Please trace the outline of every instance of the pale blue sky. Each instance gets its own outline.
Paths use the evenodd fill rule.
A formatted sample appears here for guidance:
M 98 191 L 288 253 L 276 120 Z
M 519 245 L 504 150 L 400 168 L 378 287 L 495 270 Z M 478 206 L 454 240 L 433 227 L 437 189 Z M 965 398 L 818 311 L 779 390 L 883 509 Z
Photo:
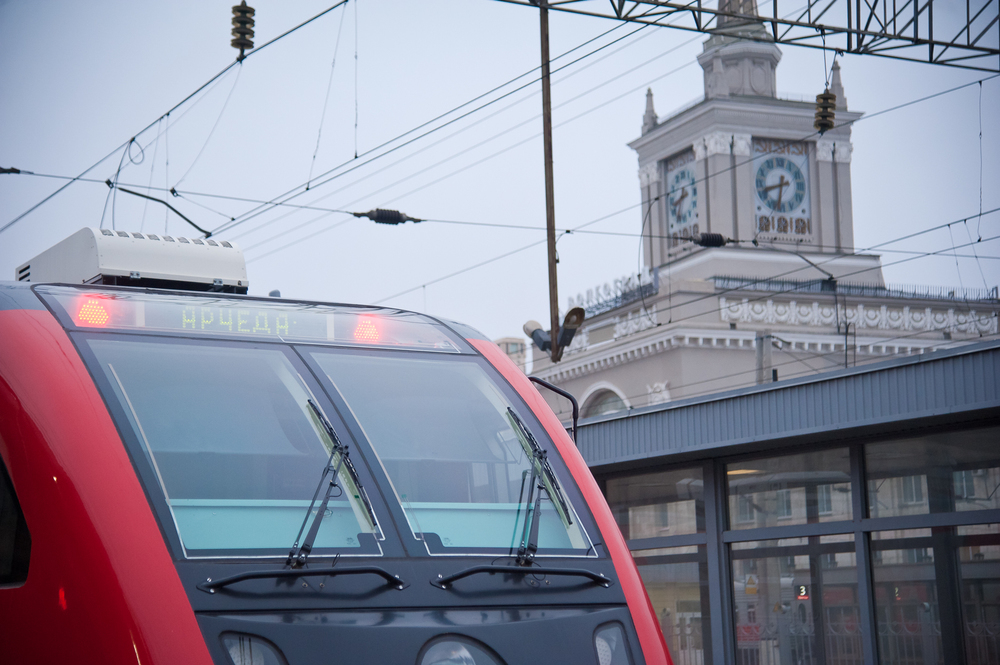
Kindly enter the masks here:
M 368 150 L 538 65 L 538 15 L 531 9 L 485 0 L 352 0 L 347 9 L 338 9 L 233 69 L 197 103 L 175 111 L 169 131 L 141 134 L 145 159 L 122 169 L 120 182 L 267 200 L 309 177 L 338 32 L 340 46 L 314 172 L 324 171 Z M 8 0 L 0 3 L 0 164 L 48 174 L 75 175 L 153 120 L 233 60 L 230 2 L 73 2 Z M 396 208 L 422 218 L 544 227 L 539 87 L 535 84 L 485 110 L 311 191 L 296 201 L 338 209 Z M 219 235 L 245 247 L 252 294 L 279 288 L 288 297 L 371 303 L 544 238 L 541 232 L 431 223 L 391 228 L 337 214 L 279 209 Z M 636 156 L 625 144 L 639 134 L 646 87 L 652 87 L 661 116 L 702 95 L 702 72 L 694 61 L 704 36 L 664 28 L 645 30 L 554 76 L 557 226 L 573 227 L 639 203 Z M 855 242 L 862 248 L 978 212 L 980 186 L 979 85 L 855 125 L 853 167 Z M 545 248 L 540 245 L 385 303 L 462 320 L 494 337 L 518 333 L 525 319 L 547 320 Z M 873 112 L 986 76 L 977 72 L 848 55 L 841 62 L 849 108 Z M 0 279 L 11 279 L 16 266 L 82 226 L 99 226 L 108 190 L 103 184 L 77 183 L 0 236 Z M 638 238 L 573 235 L 559 241 L 561 300 L 637 269 Z M 982 260 L 948 257 L 916 260 L 885 269 L 887 282 L 975 287 L 1000 283 L 1000 241 L 977 245 Z M 1000 207 L 1000 78 L 982 84 L 983 209 Z M 803 98 L 823 91 L 823 53 L 786 47 L 778 72 L 778 90 Z M 117 228 L 183 235 L 194 231 L 158 206 L 119 193 L 113 211 Z M 256 0 L 258 45 L 332 4 L 328 2 Z M 0 227 L 56 188 L 58 180 L 0 174 Z M 928 252 L 1000 234 L 1000 214 L 891 247 Z M 553 57 L 615 26 L 612 22 L 553 13 L 551 23 Z M 227 219 L 192 202 L 234 217 L 253 207 L 249 202 L 192 197 L 170 201 L 199 224 L 213 229 Z M 637 234 L 642 217 L 635 207 L 589 228 Z M 90 173 L 100 180 L 114 176 L 120 152 Z M 355 135 L 355 26 L 357 31 L 357 131 Z M 204 143 L 228 97 L 228 104 L 209 143 Z M 589 48 L 631 32 L 627 25 Z M 280 250 L 289 242 L 325 229 L 317 236 Z M 886 263 L 906 255 L 884 254 Z

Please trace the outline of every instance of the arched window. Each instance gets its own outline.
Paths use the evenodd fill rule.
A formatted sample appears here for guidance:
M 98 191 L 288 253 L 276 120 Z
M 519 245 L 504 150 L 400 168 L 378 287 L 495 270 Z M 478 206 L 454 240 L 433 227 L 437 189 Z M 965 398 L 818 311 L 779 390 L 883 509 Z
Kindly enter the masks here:
M 605 389 L 596 392 L 588 398 L 582 410 L 582 417 L 589 417 L 612 413 L 623 410 L 627 408 L 622 399 L 613 391 Z

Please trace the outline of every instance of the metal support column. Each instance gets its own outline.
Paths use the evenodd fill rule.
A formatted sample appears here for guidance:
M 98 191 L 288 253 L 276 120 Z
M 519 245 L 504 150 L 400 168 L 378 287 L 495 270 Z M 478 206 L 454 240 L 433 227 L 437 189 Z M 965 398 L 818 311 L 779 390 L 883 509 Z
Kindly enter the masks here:
M 553 160 L 550 80 L 548 13 L 547 0 L 538 0 L 541 38 L 541 82 L 542 86 L 544 155 L 548 268 L 551 347 L 550 356 L 553 362 L 557 362 L 561 359 L 562 349 L 559 344 L 559 316 L 557 279 Z

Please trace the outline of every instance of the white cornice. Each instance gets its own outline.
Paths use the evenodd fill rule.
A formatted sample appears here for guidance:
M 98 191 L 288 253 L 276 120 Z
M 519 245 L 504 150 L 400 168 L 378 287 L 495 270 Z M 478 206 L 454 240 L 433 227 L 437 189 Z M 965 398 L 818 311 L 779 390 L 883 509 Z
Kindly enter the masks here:
M 833 273 L 835 267 L 845 271 L 876 269 L 880 264 L 880 256 L 876 254 L 838 254 L 802 251 L 797 254 L 754 248 L 740 248 L 720 247 L 722 248 L 698 249 L 659 267 L 661 281 L 666 279 L 667 269 L 676 277 L 686 271 L 705 263 L 716 262 L 724 265 L 734 260 L 745 261 L 767 264 L 770 269 L 768 275 L 773 275 L 775 267 L 796 266 L 801 265 L 803 272 L 814 270 L 802 257 L 806 257 Z M 794 274 L 785 276 L 789 279 L 795 278 Z
M 649 334 L 638 334 L 631 340 L 624 340 L 601 349 L 584 352 L 575 357 L 566 358 L 557 365 L 538 369 L 534 375 L 557 384 L 651 357 L 669 351 L 684 348 L 706 348 L 754 353 L 756 332 L 692 327 L 657 330 Z M 849 342 L 853 354 L 855 344 L 859 356 L 889 356 L 927 352 L 947 347 L 952 343 L 942 340 L 920 339 L 888 339 L 871 336 L 852 336 Z M 789 343 L 789 350 L 821 354 L 843 352 L 845 342 L 844 335 L 781 332 L 782 344 Z
M 678 152 L 701 136 L 714 131 L 720 131 L 727 134 L 745 133 L 779 139 L 800 140 L 803 135 L 812 133 L 815 107 L 812 103 L 761 97 L 729 97 L 708 99 L 660 122 L 656 128 L 629 143 L 630 147 L 642 154 L 655 145 L 658 159 Z M 859 119 L 864 114 L 854 111 L 838 111 L 838 123 L 845 123 L 825 135 L 828 139 L 850 140 L 850 121 Z

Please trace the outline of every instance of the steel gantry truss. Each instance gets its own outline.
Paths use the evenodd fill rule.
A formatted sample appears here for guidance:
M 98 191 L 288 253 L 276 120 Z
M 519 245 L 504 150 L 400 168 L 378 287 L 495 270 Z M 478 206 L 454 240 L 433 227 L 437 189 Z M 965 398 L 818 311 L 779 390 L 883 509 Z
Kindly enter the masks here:
M 743 26 L 763 25 L 766 29 L 755 36 L 741 30 L 739 37 L 848 53 L 871 55 L 1000 73 L 1000 0 L 868 0 L 777 0 L 691 0 L 684 2 L 655 0 L 499 0 L 508 3 L 537 7 L 542 3 L 551 10 L 706 33 L 731 32 Z

